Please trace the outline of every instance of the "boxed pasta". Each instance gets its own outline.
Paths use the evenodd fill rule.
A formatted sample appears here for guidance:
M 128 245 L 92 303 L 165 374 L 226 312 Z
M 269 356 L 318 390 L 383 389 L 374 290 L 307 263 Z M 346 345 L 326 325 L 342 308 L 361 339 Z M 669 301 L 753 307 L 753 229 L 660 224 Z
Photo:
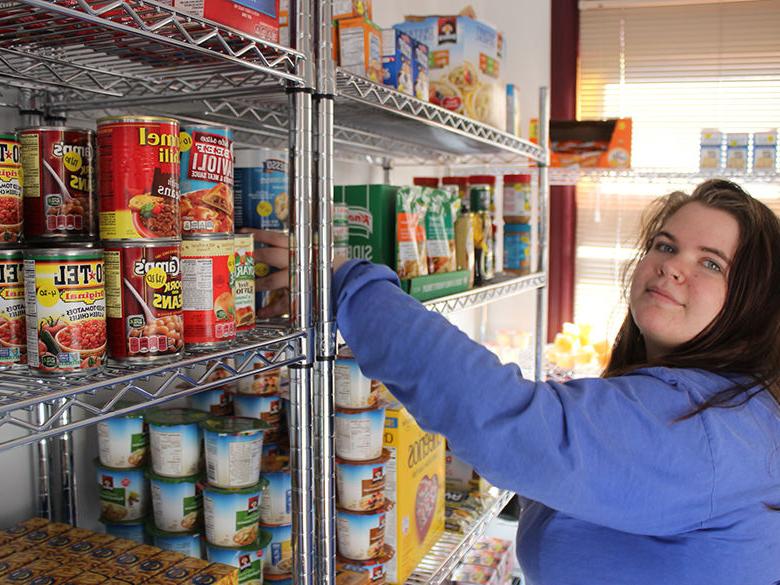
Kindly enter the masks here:
M 429 98 L 432 103 L 502 129 L 506 120 L 506 99 L 504 86 L 501 80 L 501 35 L 494 27 L 466 16 L 432 16 L 413 19 L 395 26 L 429 48 L 430 78 Z
M 402 93 L 414 95 L 413 74 L 413 60 L 414 42 L 410 36 L 394 28 L 382 30 L 382 48 L 383 84 L 393 88 Z
M 337 44 L 334 48 L 338 55 L 337 62 L 344 69 L 381 85 L 383 77 L 382 57 L 383 53 L 382 44 L 382 30 L 374 23 L 364 16 L 337 21 Z

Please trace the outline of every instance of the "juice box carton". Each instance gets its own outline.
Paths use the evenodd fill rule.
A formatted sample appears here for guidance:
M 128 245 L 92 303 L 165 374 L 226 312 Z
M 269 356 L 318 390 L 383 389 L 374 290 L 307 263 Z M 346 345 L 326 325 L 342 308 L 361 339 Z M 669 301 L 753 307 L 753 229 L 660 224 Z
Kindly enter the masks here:
M 414 95 L 413 72 L 414 42 L 410 36 L 394 28 L 382 30 L 382 43 L 383 51 L 382 60 L 384 85 L 391 87 L 402 93 Z
M 397 401 L 386 409 L 384 445 L 390 452 L 390 458 L 386 465 L 386 496 L 396 504 L 387 513 L 385 542 L 395 550 L 395 555 L 386 566 L 387 579 L 388 583 L 403 584 L 444 530 L 445 486 L 445 440 L 441 436 L 423 431 L 408 412 Z
M 337 205 L 346 204 L 348 229 L 347 252 L 349 258 L 360 258 L 386 265 L 395 270 L 396 199 L 398 188 L 393 186 L 375 184 L 377 185 L 360 185 L 340 186 L 334 187 L 334 198 Z
M 208 19 L 246 33 L 262 40 L 279 43 L 279 0 L 174 0 L 165 4 L 171 5 L 179 11 L 198 17 Z
M 747 170 L 749 143 L 750 137 L 749 133 L 728 133 L 726 136 L 726 168 L 734 170 Z
M 337 53 L 337 63 L 344 69 L 381 85 L 383 79 L 382 56 L 382 30 L 366 16 L 337 20 L 337 42 L 333 48 Z
M 429 61 L 430 52 L 427 44 L 416 39 L 413 39 L 413 76 L 414 94 L 416 98 L 427 102 L 429 98 L 430 84 Z
M 776 165 L 777 155 L 777 129 L 771 131 L 754 133 L 753 138 L 754 149 L 753 150 L 753 166 L 754 170 L 774 170 Z

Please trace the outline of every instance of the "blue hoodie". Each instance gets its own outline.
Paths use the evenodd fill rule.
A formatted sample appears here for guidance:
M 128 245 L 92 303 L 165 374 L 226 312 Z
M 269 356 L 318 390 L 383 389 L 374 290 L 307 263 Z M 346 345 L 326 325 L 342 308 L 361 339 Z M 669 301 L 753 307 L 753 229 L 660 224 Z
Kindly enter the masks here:
M 516 365 L 501 365 L 495 355 L 466 336 L 443 317 L 429 311 L 399 289 L 397 277 L 390 269 L 363 261 L 349 261 L 336 272 L 333 285 L 338 327 L 366 376 L 383 381 L 425 429 L 445 435 L 456 455 L 471 463 L 490 482 L 534 500 L 520 520 L 517 538 L 518 559 L 529 585 L 771 585 L 780 581 L 780 513 L 767 510 L 765 503 L 780 505 L 780 408 L 765 391 L 738 409 L 709 409 L 686 421 L 672 422 L 717 392 L 733 385 L 729 379 L 703 370 L 648 368 L 621 377 L 574 380 L 565 384 L 525 380 Z

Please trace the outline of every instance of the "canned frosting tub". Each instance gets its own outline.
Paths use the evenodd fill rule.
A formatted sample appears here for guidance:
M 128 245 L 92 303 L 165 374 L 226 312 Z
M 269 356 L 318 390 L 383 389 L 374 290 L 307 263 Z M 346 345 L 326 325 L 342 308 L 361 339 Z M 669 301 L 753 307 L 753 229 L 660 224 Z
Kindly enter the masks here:
M 203 126 L 189 126 L 182 129 L 180 136 L 181 160 L 181 174 L 180 178 L 181 198 L 180 204 L 182 228 L 183 235 L 220 233 L 225 234 L 233 234 L 233 206 L 234 160 L 232 130 L 225 127 Z
M 227 489 L 248 487 L 257 483 L 261 468 L 263 434 L 268 425 L 263 421 L 242 417 L 212 417 L 200 423 L 204 436 L 206 464 L 206 473 L 209 484 Z
M 14 135 L 0 134 L 0 242 L 5 243 L 19 242 L 22 238 L 22 224 L 23 220 L 22 201 L 22 174 L 21 149 L 19 143 Z
M 150 486 L 155 526 L 161 530 L 172 533 L 192 531 L 199 524 L 202 506 L 202 499 L 198 486 L 199 476 L 195 475 L 187 477 L 177 478 L 166 477 L 147 471 Z
M 210 544 L 229 547 L 246 546 L 257 540 L 259 527 L 259 506 L 261 494 L 267 483 L 262 480 L 256 484 L 247 488 L 229 490 L 208 485 L 203 487 L 203 501 L 206 535 L 206 539 Z
M 385 543 L 386 506 L 379 510 L 368 512 L 357 512 L 338 509 L 336 513 L 337 537 L 337 545 L 340 554 L 348 559 L 365 560 L 376 558 L 382 553 Z
M 99 458 L 102 465 L 115 468 L 136 468 L 142 466 L 145 460 L 147 451 L 147 437 L 145 432 L 143 415 L 139 413 L 132 413 L 124 416 L 115 417 L 99 422 L 97 426 Z M 117 407 L 122 408 L 122 402 Z
M 278 471 L 264 471 L 263 476 L 268 482 L 268 486 L 262 496 L 260 508 L 260 521 L 266 525 L 279 525 L 292 523 L 292 492 L 291 475 L 289 469 Z
M 272 526 L 261 524 L 262 530 L 270 533 L 271 539 L 264 552 L 265 560 L 264 575 L 286 575 L 290 573 L 292 569 L 292 525 Z
M 369 461 L 381 457 L 383 449 L 383 439 L 385 412 L 384 408 L 362 410 L 336 409 L 335 420 L 335 446 L 336 456 L 351 461 Z
M 107 342 L 105 311 L 104 266 L 102 249 L 76 248 L 25 250 L 25 298 L 28 358 L 29 366 L 43 374 L 61 375 L 75 373 L 87 373 L 99 369 L 105 363 Z
M 180 243 L 173 241 L 153 242 L 106 242 L 104 251 L 107 299 L 106 304 L 108 326 L 110 334 L 109 353 L 114 359 L 131 362 L 140 362 L 175 359 L 182 354 L 184 346 L 184 328 L 182 306 L 182 280 Z
M 25 364 L 27 359 L 25 309 L 24 273 L 23 254 L 21 250 L 0 250 L 0 368 L 6 368 L 18 364 Z
M 146 414 L 150 437 L 152 470 L 157 474 L 168 477 L 187 477 L 197 474 L 200 468 L 201 434 L 199 423 L 209 417 L 206 413 L 189 409 L 175 408 L 174 409 L 156 410 L 151 411 Z
M 238 332 L 254 330 L 256 317 L 255 308 L 255 275 L 254 252 L 254 234 L 236 234 L 234 238 L 235 252 L 234 264 L 235 268 L 235 294 L 236 328 Z
M 207 558 L 209 562 L 224 564 L 239 568 L 238 579 L 238 585 L 263 585 L 264 555 L 264 549 L 272 539 L 268 532 L 261 530 L 257 541 L 247 546 L 232 548 L 207 544 Z
M 385 466 L 390 457 L 390 452 L 385 448 L 381 457 L 371 461 L 363 462 L 355 462 L 337 458 L 336 465 L 337 505 L 347 510 L 360 511 L 368 511 L 382 507 L 385 502 Z
M 108 522 L 126 521 L 143 519 L 148 510 L 148 501 L 147 488 L 143 469 L 116 469 L 104 466 L 98 462 L 96 466 L 98 483 L 100 487 L 101 518 Z
M 20 130 L 18 134 L 22 152 L 24 216 L 25 240 L 38 242 L 63 240 L 74 241 L 91 241 L 97 236 L 97 213 L 95 195 L 95 135 L 91 130 L 61 127 L 41 127 Z
M 157 239 L 176 238 L 180 237 L 179 184 L 180 159 L 179 144 L 179 124 L 174 118 L 119 116 L 99 119 L 97 130 L 100 208 L 100 237 L 105 240 L 128 239 Z

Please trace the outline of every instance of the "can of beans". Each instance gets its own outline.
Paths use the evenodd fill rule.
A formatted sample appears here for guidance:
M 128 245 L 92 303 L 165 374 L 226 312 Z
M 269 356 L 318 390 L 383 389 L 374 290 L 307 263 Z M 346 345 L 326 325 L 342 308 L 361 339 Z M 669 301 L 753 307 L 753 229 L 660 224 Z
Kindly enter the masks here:
M 234 289 L 235 283 L 234 238 L 230 236 L 208 236 L 194 237 L 190 236 L 182 241 L 182 277 L 184 324 L 184 340 L 187 346 L 192 349 L 215 347 L 228 344 L 235 338 L 236 332 Z
M 181 357 L 184 347 L 183 330 L 181 253 L 181 243 L 175 240 L 143 241 L 108 241 L 104 243 L 104 252 L 107 296 L 106 305 L 108 328 L 110 335 L 108 350 L 111 357 L 121 361 L 140 363 L 155 361 L 169 361 Z
M 22 153 L 25 238 L 28 242 L 40 242 L 56 240 L 89 241 L 96 238 L 95 163 L 94 132 L 83 129 L 59 127 L 41 127 L 20 130 L 18 134 Z
M 188 126 L 180 133 L 181 161 L 181 173 L 180 177 L 181 197 L 180 207 L 183 235 L 204 234 L 232 234 L 234 229 L 233 214 L 234 155 L 233 150 L 232 130 L 226 127 L 204 126 Z
M 239 333 L 253 330 L 255 326 L 255 282 L 254 247 L 254 234 L 235 234 L 235 252 L 234 256 L 235 276 L 235 292 L 236 328 Z
M 175 119 L 158 117 L 119 116 L 99 119 L 97 134 L 100 209 L 100 237 L 105 240 L 168 239 L 180 237 L 179 190 L 180 155 L 179 150 L 179 124 Z
M 22 250 L 0 250 L 0 368 L 8 368 L 18 364 L 24 364 L 27 360 L 24 283 L 23 256 Z
M 56 248 L 46 249 L 24 250 L 25 301 L 27 334 L 28 363 L 38 374 L 49 375 L 87 374 L 102 368 L 106 359 L 106 329 L 103 249 L 98 248 Z
M 3 244 L 19 242 L 22 237 L 22 170 L 20 145 L 15 136 L 0 134 L 0 243 Z

